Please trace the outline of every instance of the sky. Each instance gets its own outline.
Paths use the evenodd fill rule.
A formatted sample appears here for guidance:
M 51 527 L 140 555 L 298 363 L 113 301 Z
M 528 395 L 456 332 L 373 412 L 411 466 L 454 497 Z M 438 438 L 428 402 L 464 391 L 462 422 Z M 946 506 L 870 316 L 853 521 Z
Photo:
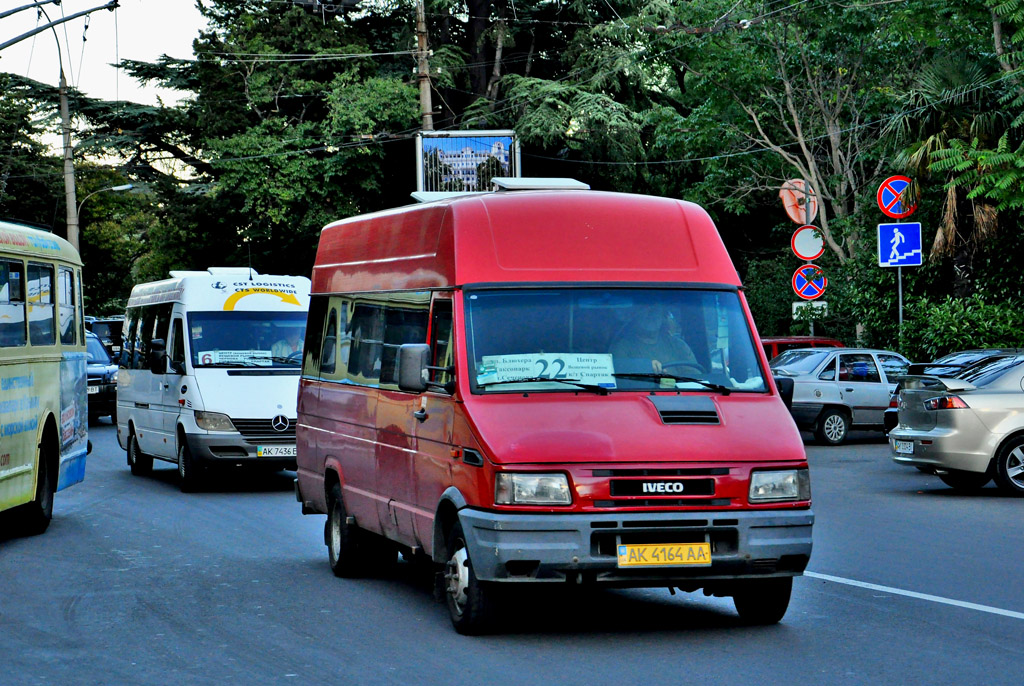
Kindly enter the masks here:
M 55 27 L 63 58 L 65 75 L 69 83 L 90 97 L 112 100 L 118 99 L 153 105 L 161 98 L 168 104 L 176 103 L 181 95 L 175 91 L 141 86 L 127 75 L 111 66 L 120 59 L 154 62 L 162 55 L 186 59 L 192 59 L 192 42 L 205 23 L 191 0 L 120 0 L 120 7 L 114 11 L 104 10 L 92 13 L 86 30 L 86 17 L 80 17 Z M 60 72 L 57 47 L 52 30 L 47 30 L 0 51 L 0 72 L 9 72 L 57 86 Z M 37 11 L 31 8 L 0 19 L 0 44 L 48 23 L 44 16 L 37 24 Z M 48 4 L 43 6 L 51 21 L 107 4 L 108 0 L 63 0 L 60 5 Z M 0 13 L 32 4 L 37 0 L 0 0 Z

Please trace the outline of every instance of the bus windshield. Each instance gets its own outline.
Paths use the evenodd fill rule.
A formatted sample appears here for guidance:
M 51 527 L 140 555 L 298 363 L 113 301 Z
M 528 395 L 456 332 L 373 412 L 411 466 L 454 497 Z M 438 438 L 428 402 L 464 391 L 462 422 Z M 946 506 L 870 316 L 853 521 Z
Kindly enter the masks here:
M 754 341 L 737 292 L 730 290 L 668 288 L 520 288 L 512 289 L 467 289 L 465 302 L 471 381 L 475 393 L 538 391 L 564 392 L 673 389 L 725 393 L 737 391 L 764 392 L 768 389 L 755 352 Z
M 188 319 L 191 360 L 193 367 L 300 367 L 306 320 L 306 312 L 245 311 L 209 312 L 190 312 Z

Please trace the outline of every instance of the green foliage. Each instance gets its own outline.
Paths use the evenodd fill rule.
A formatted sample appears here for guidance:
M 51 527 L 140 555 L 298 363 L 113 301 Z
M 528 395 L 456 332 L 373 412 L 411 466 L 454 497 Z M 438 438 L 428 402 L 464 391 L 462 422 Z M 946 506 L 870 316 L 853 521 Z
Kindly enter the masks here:
M 986 302 L 981 296 L 976 295 L 965 299 L 948 298 L 934 302 L 924 297 L 913 302 L 908 306 L 905 322 L 906 344 L 902 351 L 914 360 L 929 361 L 954 351 L 975 348 L 998 347 L 1024 347 L 1024 312 L 1011 304 Z

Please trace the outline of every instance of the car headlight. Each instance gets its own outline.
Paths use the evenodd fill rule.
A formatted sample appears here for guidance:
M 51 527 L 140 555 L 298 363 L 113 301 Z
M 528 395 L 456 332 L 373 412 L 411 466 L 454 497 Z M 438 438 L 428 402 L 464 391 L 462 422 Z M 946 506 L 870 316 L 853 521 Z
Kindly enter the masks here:
M 506 505 L 568 505 L 572 503 L 567 477 L 563 474 L 497 473 L 495 484 L 495 503 Z
M 236 430 L 229 417 L 225 414 L 212 412 L 196 411 L 195 418 L 197 425 L 202 429 L 209 431 L 234 431 Z
M 809 469 L 790 469 L 786 470 L 756 471 L 751 474 L 749 494 L 748 498 L 750 502 L 807 501 L 811 498 L 809 473 Z

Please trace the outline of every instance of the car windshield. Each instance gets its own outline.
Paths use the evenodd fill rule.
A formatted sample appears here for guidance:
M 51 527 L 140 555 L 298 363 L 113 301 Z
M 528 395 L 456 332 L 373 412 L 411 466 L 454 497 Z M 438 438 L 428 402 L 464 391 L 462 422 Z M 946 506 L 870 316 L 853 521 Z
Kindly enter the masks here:
M 794 373 L 804 373 L 813 371 L 831 352 L 827 350 L 804 350 L 789 350 L 779 355 L 771 361 L 771 370 L 776 371 L 784 371 Z
M 110 365 L 111 361 L 104 347 L 97 337 L 87 336 L 86 347 L 87 363 L 92 364 L 97 364 Z
M 976 387 L 984 387 L 1000 378 L 1006 373 L 1024 363 L 1024 354 L 995 358 L 979 365 L 973 366 L 957 377 L 972 384 Z
M 737 293 L 732 290 L 651 288 L 528 288 L 519 289 L 467 289 L 465 303 L 467 334 L 473 392 L 479 393 L 537 391 L 580 393 L 628 390 L 682 389 L 694 391 L 727 393 L 735 391 L 766 392 L 767 386 L 755 352 L 753 337 Z
M 190 312 L 188 319 L 191 360 L 193 367 L 299 367 L 301 363 L 306 320 L 306 312 L 240 311 L 218 312 Z

